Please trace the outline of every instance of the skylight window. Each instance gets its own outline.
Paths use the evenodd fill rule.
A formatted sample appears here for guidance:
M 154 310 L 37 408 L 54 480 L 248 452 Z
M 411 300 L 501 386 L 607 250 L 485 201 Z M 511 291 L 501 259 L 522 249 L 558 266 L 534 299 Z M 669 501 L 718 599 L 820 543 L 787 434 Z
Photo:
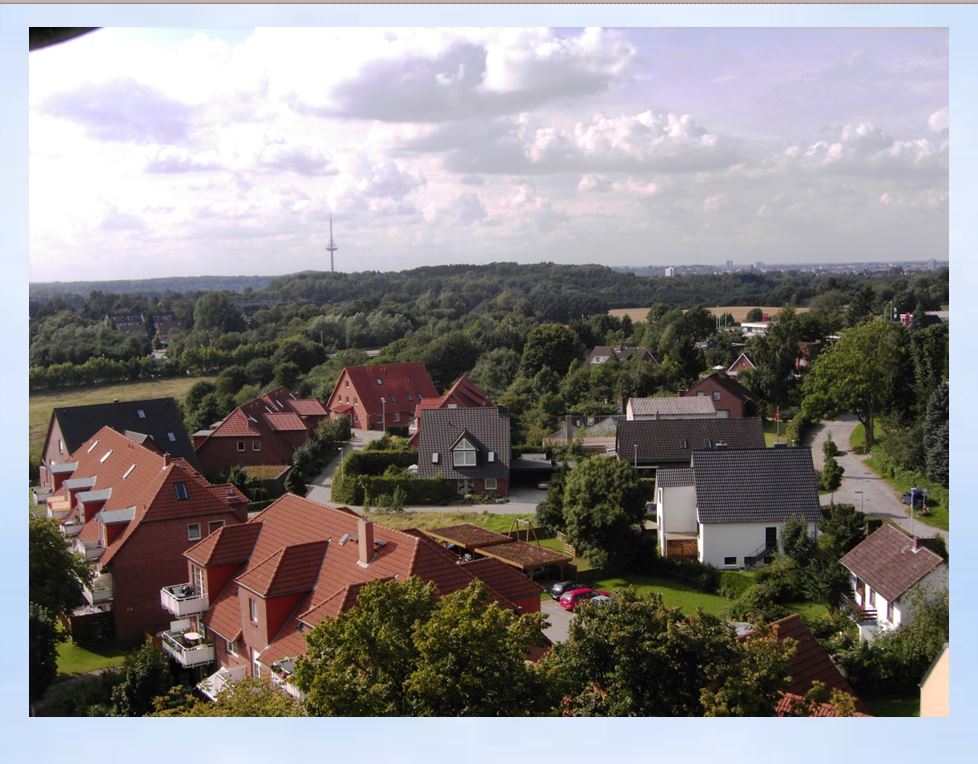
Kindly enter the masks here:
M 132 473 L 136 466 L 136 464 L 132 464 L 126 471 L 123 475 L 123 479 L 127 479 L 131 473 Z
M 87 450 L 86 453 L 91 453 L 97 446 L 99 442 L 98 440 L 95 440 L 90 446 Z
M 181 501 L 189 500 L 189 495 L 187 489 L 186 483 L 182 482 L 176 482 L 174 486 L 176 498 Z
M 168 432 L 167 435 L 168 439 L 171 443 L 176 441 L 176 437 L 174 432 Z
M 382 385 L 383 383 L 382 379 L 378 378 L 377 377 L 376 382 L 378 385 Z
M 109 451 L 100 459 L 100 463 L 104 463 L 112 454 L 113 453 L 113 449 L 109 449 Z
M 137 409 L 137 414 L 138 418 L 143 419 L 147 418 L 146 417 L 145 411 L 142 409 Z

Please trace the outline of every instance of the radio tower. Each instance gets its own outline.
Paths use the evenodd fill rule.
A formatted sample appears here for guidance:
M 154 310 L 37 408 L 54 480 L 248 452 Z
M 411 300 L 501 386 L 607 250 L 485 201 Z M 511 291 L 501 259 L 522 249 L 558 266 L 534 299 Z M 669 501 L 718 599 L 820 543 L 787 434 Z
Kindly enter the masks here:
M 334 272 L 334 254 L 338 249 L 334 242 L 333 238 L 332 229 L 332 219 L 330 214 L 330 238 L 329 243 L 326 248 L 330 255 L 330 272 Z

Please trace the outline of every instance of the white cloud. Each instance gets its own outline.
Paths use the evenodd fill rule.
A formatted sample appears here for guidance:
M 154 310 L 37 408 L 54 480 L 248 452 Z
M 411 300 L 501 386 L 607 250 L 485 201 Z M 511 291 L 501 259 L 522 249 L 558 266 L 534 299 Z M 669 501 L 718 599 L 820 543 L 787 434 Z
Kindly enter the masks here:
M 928 126 L 931 131 L 936 132 L 943 132 L 949 130 L 949 112 L 947 107 L 945 107 L 933 113 L 932 113 L 928 119 Z

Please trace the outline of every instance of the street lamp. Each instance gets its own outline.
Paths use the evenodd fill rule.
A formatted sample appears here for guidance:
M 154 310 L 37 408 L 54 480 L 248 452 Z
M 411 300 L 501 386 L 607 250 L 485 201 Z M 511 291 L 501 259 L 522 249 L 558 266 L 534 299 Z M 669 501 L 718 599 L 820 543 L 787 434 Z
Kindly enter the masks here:
M 636 470 L 638 469 L 637 450 L 637 443 L 633 444 L 634 452 L 634 466 Z
M 863 513 L 864 508 L 864 504 L 863 500 L 864 498 L 863 491 L 861 490 L 856 490 L 858 491 L 854 491 L 854 493 L 860 496 L 860 512 Z
M 382 404 L 382 431 L 386 433 L 386 398 L 382 396 L 380 400 Z
M 338 448 L 339 457 L 340 461 L 339 466 L 340 479 L 343 480 L 343 460 L 342 455 L 344 450 L 343 446 Z

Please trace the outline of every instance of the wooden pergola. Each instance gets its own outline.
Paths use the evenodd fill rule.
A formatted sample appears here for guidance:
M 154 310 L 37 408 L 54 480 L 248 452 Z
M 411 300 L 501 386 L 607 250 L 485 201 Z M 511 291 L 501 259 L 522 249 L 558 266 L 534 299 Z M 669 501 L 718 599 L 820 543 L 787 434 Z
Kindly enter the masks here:
M 441 542 L 457 546 L 474 553 L 478 547 L 486 547 L 498 544 L 504 544 L 513 541 L 510 536 L 491 531 L 471 524 L 462 524 L 453 526 L 423 531 L 428 535 Z
M 484 557 L 491 557 L 519 570 L 532 578 L 534 572 L 540 568 L 550 566 L 560 566 L 562 577 L 564 566 L 572 561 L 573 557 L 527 541 L 515 540 L 511 536 L 495 532 L 471 524 L 470 523 L 423 531 L 440 542 L 453 545 Z

